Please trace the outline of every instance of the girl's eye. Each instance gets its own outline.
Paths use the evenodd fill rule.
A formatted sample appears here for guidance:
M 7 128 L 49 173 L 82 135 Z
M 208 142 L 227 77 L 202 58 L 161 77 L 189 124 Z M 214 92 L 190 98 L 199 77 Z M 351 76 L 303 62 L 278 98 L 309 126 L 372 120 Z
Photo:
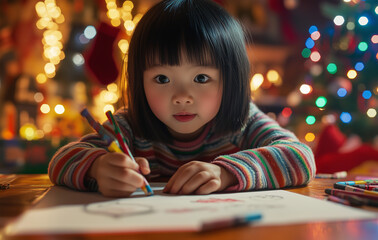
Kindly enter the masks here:
M 162 84 L 170 82 L 169 78 L 167 76 L 163 75 L 159 75 L 154 78 L 155 79 L 157 83 Z
M 194 78 L 195 83 L 196 82 L 201 83 L 205 83 L 210 79 L 207 75 L 201 74 L 200 74 L 198 75 Z

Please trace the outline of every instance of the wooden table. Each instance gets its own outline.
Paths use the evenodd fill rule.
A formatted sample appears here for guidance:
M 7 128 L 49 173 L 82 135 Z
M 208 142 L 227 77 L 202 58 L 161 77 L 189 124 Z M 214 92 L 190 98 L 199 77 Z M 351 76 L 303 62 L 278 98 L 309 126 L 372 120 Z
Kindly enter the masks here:
M 205 233 L 181 232 L 145 233 L 118 235 L 81 235 L 35 236 L 28 238 L 22 237 L 13 237 L 11 238 L 0 235 L 0 240 L 7 239 L 95 239 L 101 240 L 106 239 L 173 239 L 177 240 L 194 239 L 212 239 L 216 240 L 229 239 L 239 240 L 240 239 L 275 239 L 279 240 L 284 239 L 315 239 L 319 240 L 328 239 L 352 239 L 361 240 L 378 239 L 378 218 L 371 220 L 363 220 L 328 222 L 314 222 L 308 223 L 277 226 L 247 227 L 241 227 Z M 47 175 L 43 174 L 31 174 L 27 175 L 15 175 L 9 189 L 5 190 L 0 190 L 0 229 L 1 229 L 40 199 L 52 184 L 49 180 Z M 350 176 L 346 179 L 314 179 L 308 186 L 299 188 L 285 189 L 288 191 L 297 193 L 320 199 L 325 199 L 324 188 L 332 188 L 334 182 L 348 180 L 354 180 L 353 176 Z M 378 212 L 378 208 L 363 206 L 366 210 Z

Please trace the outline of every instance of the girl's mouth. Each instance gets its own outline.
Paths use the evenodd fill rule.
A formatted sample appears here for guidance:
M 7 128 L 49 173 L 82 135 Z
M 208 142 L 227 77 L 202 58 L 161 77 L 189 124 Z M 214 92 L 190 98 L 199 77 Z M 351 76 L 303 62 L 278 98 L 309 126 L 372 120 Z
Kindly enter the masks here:
M 196 117 L 196 114 L 183 114 L 179 113 L 181 114 L 176 114 L 172 116 L 178 121 L 182 122 L 186 122 L 190 121 Z

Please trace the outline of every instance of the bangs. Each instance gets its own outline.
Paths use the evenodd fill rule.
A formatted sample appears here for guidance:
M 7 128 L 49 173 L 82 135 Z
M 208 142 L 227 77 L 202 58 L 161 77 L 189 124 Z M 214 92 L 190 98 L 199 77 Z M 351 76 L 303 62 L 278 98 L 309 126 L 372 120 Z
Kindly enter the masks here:
M 144 47 L 140 49 L 139 55 L 146 57 L 140 63 L 144 70 L 152 66 L 159 65 L 180 65 L 183 56 L 186 56 L 188 61 L 199 65 L 220 67 L 217 61 L 221 56 L 215 56 L 220 49 L 216 49 L 219 45 L 219 41 L 222 37 L 212 23 L 199 11 L 192 11 L 192 9 L 170 9 L 167 7 L 164 14 L 159 14 L 159 16 L 151 16 L 154 20 L 149 22 L 145 27 L 139 39 L 146 40 L 139 45 Z M 171 5 L 170 8 L 177 7 Z M 165 26 L 163 29 L 159 26 Z M 186 6 L 189 8 L 194 6 Z
M 176 66 L 181 65 L 182 61 L 185 60 L 196 65 L 207 66 L 214 66 L 219 67 L 215 60 L 216 59 L 214 55 L 205 44 L 194 44 L 199 42 L 190 41 L 189 46 L 186 42 L 187 38 L 183 37 L 183 39 L 177 39 L 177 42 L 172 43 L 172 38 L 169 45 L 167 40 L 162 39 L 161 43 L 154 46 L 150 45 L 144 50 L 146 51 L 145 56 L 146 56 L 144 65 L 142 64 L 144 70 L 154 66 L 167 65 Z M 187 59 L 183 59 L 184 56 Z

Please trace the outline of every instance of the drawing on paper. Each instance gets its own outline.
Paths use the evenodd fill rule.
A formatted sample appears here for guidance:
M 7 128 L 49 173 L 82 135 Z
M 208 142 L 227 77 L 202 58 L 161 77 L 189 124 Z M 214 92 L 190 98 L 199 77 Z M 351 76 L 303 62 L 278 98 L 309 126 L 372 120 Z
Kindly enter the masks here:
M 150 214 L 160 212 L 162 211 L 169 214 L 182 214 L 196 212 L 214 212 L 219 211 L 219 207 L 222 206 L 222 210 L 228 209 L 231 210 L 240 208 L 246 211 L 268 209 L 275 209 L 283 207 L 279 201 L 284 199 L 282 196 L 270 194 L 265 194 L 263 195 L 248 195 L 238 199 L 234 198 L 203 197 L 190 201 L 190 205 L 182 206 L 178 205 L 170 206 L 166 209 L 156 208 L 153 204 L 147 205 L 131 202 L 126 199 L 120 199 L 106 202 L 92 203 L 85 206 L 85 211 L 92 214 L 98 214 L 117 218 L 122 217 L 133 216 L 143 214 Z
M 186 207 L 188 208 L 177 208 L 167 209 L 166 212 L 169 213 L 177 214 L 190 213 L 198 211 L 201 211 L 203 213 L 205 211 L 210 212 L 214 212 L 218 210 L 217 208 L 201 207 L 194 208 L 190 208 Z
M 276 201 L 283 200 L 283 197 L 282 196 L 267 194 L 265 195 L 254 195 L 249 197 L 250 200 L 254 200 L 267 202 L 268 201 Z
M 233 199 L 229 198 L 225 199 L 219 198 L 208 198 L 204 199 L 199 199 L 195 201 L 192 202 L 199 203 L 222 203 L 239 202 L 244 202 L 241 200 Z
M 112 201 L 100 203 L 95 203 L 89 204 L 85 206 L 85 211 L 89 213 L 98 214 L 104 215 L 112 217 L 119 217 L 132 216 L 142 214 L 147 214 L 152 213 L 154 212 L 152 206 L 145 205 L 139 204 L 127 203 L 120 200 L 114 200 L 116 201 Z

